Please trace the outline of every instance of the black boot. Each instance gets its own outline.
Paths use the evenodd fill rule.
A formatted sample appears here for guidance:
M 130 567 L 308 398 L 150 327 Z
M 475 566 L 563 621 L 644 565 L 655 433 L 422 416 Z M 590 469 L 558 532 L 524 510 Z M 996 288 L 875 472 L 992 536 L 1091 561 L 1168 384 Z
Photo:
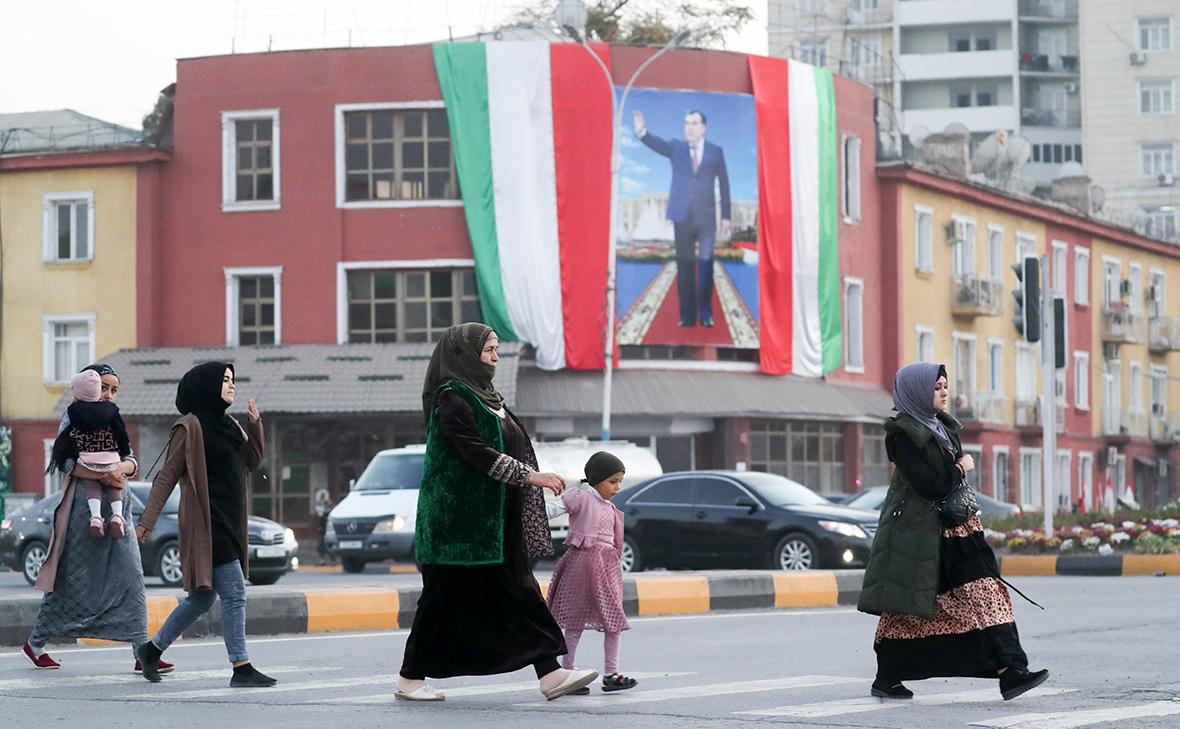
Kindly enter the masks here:
M 270 687 L 276 685 L 277 680 L 258 671 L 253 667 L 251 663 L 246 663 L 242 665 L 234 667 L 230 686 L 235 688 Z
M 136 656 L 140 663 L 142 674 L 147 681 L 154 683 L 160 682 L 161 678 L 159 672 L 159 660 L 163 652 L 150 640 L 135 650 Z
M 708 258 L 699 260 L 698 269 L 698 286 L 697 303 L 699 307 L 699 318 L 702 326 L 711 328 L 714 324 L 712 308 L 714 259 Z
M 1010 667 L 1000 675 L 1000 689 L 1004 701 L 1011 700 L 1040 685 L 1049 677 L 1049 672 L 1046 668 L 1035 672 L 1030 672 L 1023 668 Z
M 876 697 L 896 699 L 912 699 L 914 694 L 899 681 L 890 679 L 877 678 L 872 685 L 871 690 L 871 695 Z

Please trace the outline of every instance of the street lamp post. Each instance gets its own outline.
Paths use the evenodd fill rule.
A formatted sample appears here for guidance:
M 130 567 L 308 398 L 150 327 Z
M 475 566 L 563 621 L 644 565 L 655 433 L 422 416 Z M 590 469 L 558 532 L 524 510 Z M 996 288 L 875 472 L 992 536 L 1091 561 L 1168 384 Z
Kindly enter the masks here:
M 569 25 L 564 25 L 563 30 L 584 48 L 600 67 L 607 81 L 610 93 L 612 122 L 610 224 L 609 237 L 608 274 L 606 294 L 607 304 L 607 324 L 604 354 L 603 405 L 601 440 L 610 441 L 611 425 L 611 407 L 615 337 L 616 266 L 618 211 L 618 182 L 620 166 L 619 152 L 622 115 L 628 95 L 637 77 L 658 58 L 686 41 L 690 35 L 688 31 L 680 31 L 657 52 L 643 62 L 628 79 L 620 99 L 615 96 L 612 75 L 605 64 L 576 29 Z

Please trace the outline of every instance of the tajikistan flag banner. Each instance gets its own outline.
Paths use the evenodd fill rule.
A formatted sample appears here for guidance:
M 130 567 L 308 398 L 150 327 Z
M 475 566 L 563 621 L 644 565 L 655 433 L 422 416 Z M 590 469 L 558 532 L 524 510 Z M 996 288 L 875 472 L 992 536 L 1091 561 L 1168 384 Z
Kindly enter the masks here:
M 484 318 L 503 340 L 530 342 L 536 349 L 536 364 L 545 369 L 595 369 L 604 367 L 605 299 L 608 267 L 610 215 L 611 88 L 597 63 L 580 44 L 550 44 L 546 42 L 491 42 L 487 43 L 437 43 L 433 48 L 435 64 L 447 111 Z M 604 45 L 594 47 L 609 69 L 609 56 Z
M 760 360 L 764 372 L 818 377 L 838 368 L 842 359 L 838 234 L 837 136 L 833 78 L 830 71 L 796 61 L 750 55 L 749 65 L 755 96 L 758 144 L 759 208 L 758 240 L 759 258 Z

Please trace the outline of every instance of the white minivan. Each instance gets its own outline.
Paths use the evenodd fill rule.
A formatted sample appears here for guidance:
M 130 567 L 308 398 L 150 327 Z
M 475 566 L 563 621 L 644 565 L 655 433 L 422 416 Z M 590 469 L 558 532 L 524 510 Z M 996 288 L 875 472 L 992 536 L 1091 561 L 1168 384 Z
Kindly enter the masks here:
M 340 556 L 345 572 L 361 572 L 367 562 L 389 559 L 413 561 L 416 511 L 425 453 L 425 445 L 412 445 L 378 452 L 351 488 L 350 492 L 329 514 L 325 538 L 327 549 Z M 593 441 L 583 438 L 570 438 L 562 441 L 533 443 L 541 471 L 558 473 L 565 479 L 568 487 L 575 487 L 582 478 L 585 463 L 594 452 L 604 450 L 618 456 L 628 468 L 624 486 L 660 475 L 662 470 L 652 450 L 626 441 Z M 563 513 L 550 521 L 551 534 L 556 544 L 562 542 L 568 532 L 568 518 Z M 547 499 L 554 500 L 551 492 L 546 491 Z

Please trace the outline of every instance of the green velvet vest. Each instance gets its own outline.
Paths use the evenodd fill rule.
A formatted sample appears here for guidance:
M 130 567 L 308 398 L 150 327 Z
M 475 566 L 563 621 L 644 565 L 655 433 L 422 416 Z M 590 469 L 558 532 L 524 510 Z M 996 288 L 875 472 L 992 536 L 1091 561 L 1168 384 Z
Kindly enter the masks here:
M 415 534 L 416 561 L 421 564 L 472 566 L 503 563 L 505 486 L 472 466 L 461 456 L 439 426 L 436 410 L 432 407 L 427 432 L 427 447 L 419 496 Z M 477 396 L 461 383 L 451 379 L 441 386 L 435 395 L 450 390 L 460 395 L 471 405 L 480 435 L 490 445 L 503 453 L 504 439 L 500 417 L 487 408 Z

